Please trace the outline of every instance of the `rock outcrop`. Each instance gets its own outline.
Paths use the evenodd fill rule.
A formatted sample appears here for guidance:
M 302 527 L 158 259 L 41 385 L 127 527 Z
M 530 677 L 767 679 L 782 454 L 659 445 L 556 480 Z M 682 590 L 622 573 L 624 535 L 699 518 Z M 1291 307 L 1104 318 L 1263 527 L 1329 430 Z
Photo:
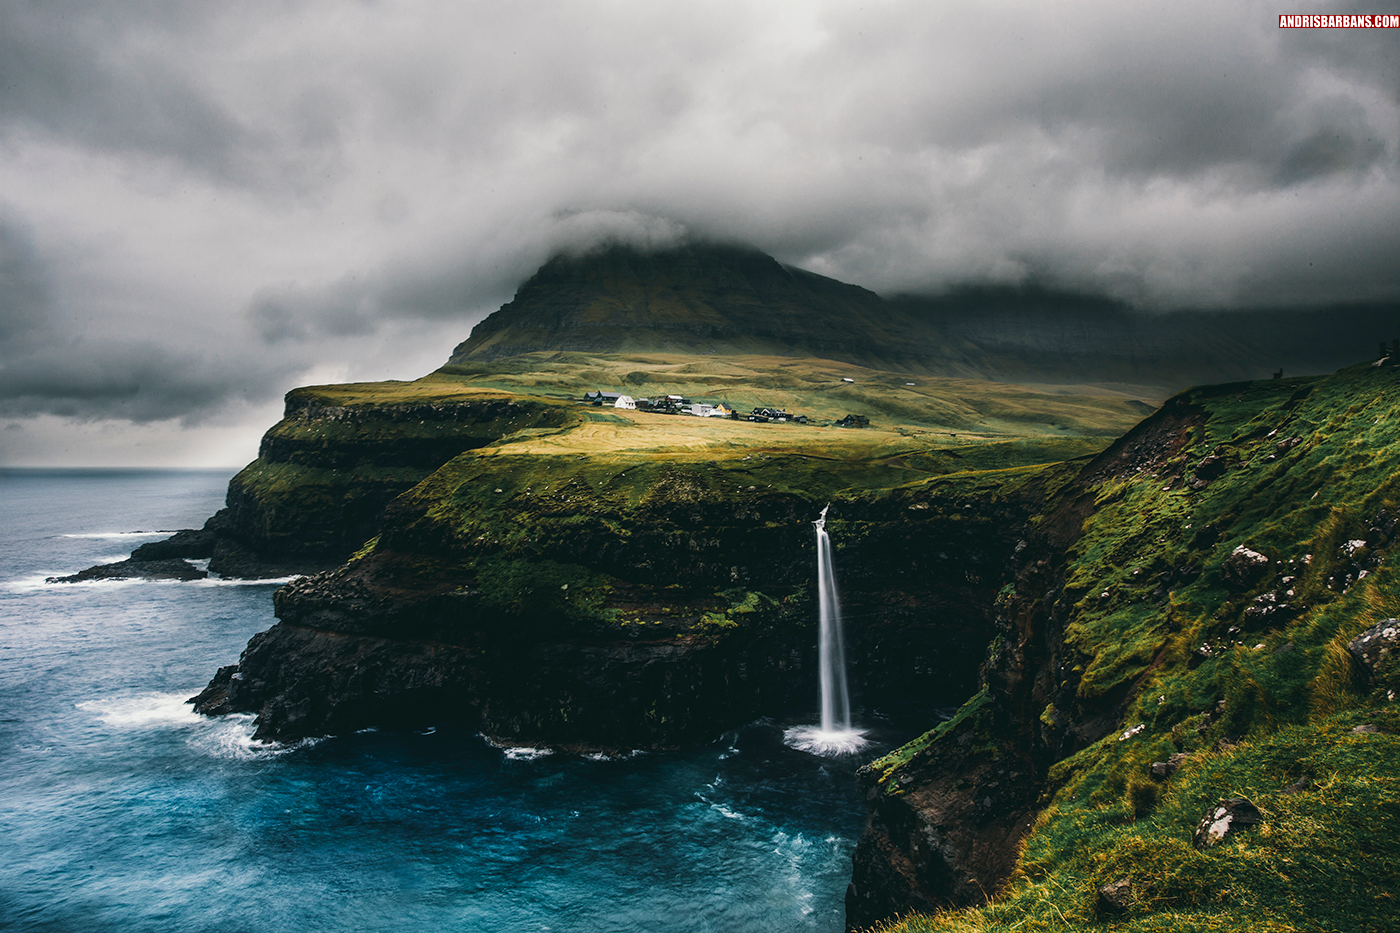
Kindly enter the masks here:
M 208 577 L 207 572 L 194 566 L 182 558 L 139 559 L 134 559 L 95 566 L 71 575 L 46 578 L 46 583 L 74 583 L 104 580 L 138 579 L 161 580 L 193 580 Z

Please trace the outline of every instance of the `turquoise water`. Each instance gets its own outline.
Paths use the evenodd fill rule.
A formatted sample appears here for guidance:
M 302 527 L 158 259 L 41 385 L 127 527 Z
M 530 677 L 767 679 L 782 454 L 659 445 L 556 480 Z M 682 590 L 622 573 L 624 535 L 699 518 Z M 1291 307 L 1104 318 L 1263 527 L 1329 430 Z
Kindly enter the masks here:
M 164 530 L 198 526 L 220 506 L 228 472 L 4 470 L 0 472 L 0 842 L 0 929 L 69 931 L 437 931 L 833 931 L 842 929 L 851 852 L 863 818 L 851 762 L 813 757 L 782 744 L 783 723 L 752 723 L 695 752 L 598 759 L 494 748 L 470 733 L 428 729 L 407 733 L 371 732 L 283 747 L 252 743 L 249 718 L 205 720 L 184 704 L 220 665 L 233 662 L 250 636 L 272 624 L 271 595 L 278 583 L 128 582 L 46 585 L 42 578 L 117 559 Z

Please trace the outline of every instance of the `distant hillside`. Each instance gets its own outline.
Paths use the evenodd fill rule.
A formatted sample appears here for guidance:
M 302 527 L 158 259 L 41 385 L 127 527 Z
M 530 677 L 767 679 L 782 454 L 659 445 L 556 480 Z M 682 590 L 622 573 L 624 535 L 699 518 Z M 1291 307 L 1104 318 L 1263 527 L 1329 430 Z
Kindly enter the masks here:
M 893 313 L 916 320 L 926 367 L 941 374 L 1023 383 L 1086 383 L 1160 387 L 1169 394 L 1187 386 L 1267 378 L 1280 369 L 1287 376 L 1328 373 L 1378 355 L 1378 343 L 1400 337 L 1400 305 L 1393 303 L 1361 303 L 1313 309 L 1182 310 L 1158 313 L 1137 311 L 1109 299 L 1032 289 L 972 289 L 938 297 L 899 296 L 885 302 Z
M 1139 312 L 1111 299 L 1033 289 L 976 289 L 936 297 L 902 296 L 883 298 L 870 291 L 783 264 L 760 251 L 740 246 L 689 244 L 655 252 L 617 245 L 586 256 L 556 256 L 520 287 L 514 299 L 484 320 L 454 352 L 448 365 L 487 362 L 544 350 L 627 355 L 666 353 L 727 356 L 804 356 L 852 362 L 883 370 L 1027 384 L 1098 385 L 1145 397 L 1162 398 L 1186 386 L 1268 377 L 1279 368 L 1287 375 L 1331 372 L 1374 355 L 1379 341 L 1400 337 L 1400 304 L 1372 303 L 1308 310 L 1181 311 L 1157 314 Z
M 756 250 L 737 246 L 691 245 L 650 254 L 619 245 L 586 257 L 555 256 L 520 288 L 514 299 L 475 327 L 469 339 L 455 349 L 450 362 L 490 360 L 541 350 L 563 350 L 604 353 L 675 352 L 734 355 L 803 355 L 875 362 L 899 353 L 902 335 L 891 326 L 902 322 L 874 292 L 788 266 Z

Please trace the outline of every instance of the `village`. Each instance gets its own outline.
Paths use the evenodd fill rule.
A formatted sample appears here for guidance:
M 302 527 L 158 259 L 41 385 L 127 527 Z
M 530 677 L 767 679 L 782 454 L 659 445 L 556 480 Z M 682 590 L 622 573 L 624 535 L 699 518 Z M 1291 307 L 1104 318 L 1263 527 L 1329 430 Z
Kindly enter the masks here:
M 634 398 L 625 394 L 599 390 L 586 393 L 582 400 L 584 404 L 627 410 L 643 411 L 661 414 L 740 420 L 758 423 L 826 424 L 812 421 L 805 415 L 794 414 L 780 408 L 770 407 L 756 407 L 746 416 L 723 401 L 713 403 L 697 402 L 679 395 L 668 395 L 651 398 Z M 871 426 L 867 416 L 849 414 L 830 425 L 838 427 L 865 428 Z

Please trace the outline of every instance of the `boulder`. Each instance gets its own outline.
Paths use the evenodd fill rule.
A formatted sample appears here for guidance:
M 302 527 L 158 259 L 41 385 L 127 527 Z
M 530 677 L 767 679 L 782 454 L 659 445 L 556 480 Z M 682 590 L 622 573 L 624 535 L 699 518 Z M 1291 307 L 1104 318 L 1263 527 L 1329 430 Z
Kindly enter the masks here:
M 1184 753 L 1176 753 L 1168 757 L 1166 761 L 1155 762 L 1150 765 L 1149 771 L 1152 778 L 1159 781 L 1165 780 L 1177 771 L 1188 756 Z
M 1193 845 L 1198 849 L 1205 849 L 1216 845 L 1240 828 L 1257 825 L 1262 819 L 1262 815 L 1256 806 L 1246 798 L 1230 798 L 1222 800 L 1207 812 L 1198 825 L 1193 838 Z
M 1252 628 L 1283 625 L 1299 615 L 1299 608 L 1287 600 L 1289 591 L 1265 593 L 1256 598 L 1245 608 L 1243 616 L 1245 622 Z
M 1194 477 L 1190 484 L 1193 489 L 1201 489 L 1224 474 L 1228 466 L 1227 461 L 1212 452 L 1196 465 L 1193 471 Z
M 1098 902 L 1100 908 L 1114 913 L 1121 912 L 1127 909 L 1131 902 L 1131 876 L 1125 876 L 1115 881 L 1102 885 L 1098 890 Z
M 1259 579 L 1270 563 L 1268 556 L 1241 545 L 1236 547 L 1224 563 L 1222 570 L 1227 583 L 1239 589 L 1246 589 Z
M 1400 621 L 1392 617 L 1372 626 L 1348 644 L 1348 651 L 1373 683 L 1383 680 L 1396 671 L 1396 662 L 1400 657 Z

